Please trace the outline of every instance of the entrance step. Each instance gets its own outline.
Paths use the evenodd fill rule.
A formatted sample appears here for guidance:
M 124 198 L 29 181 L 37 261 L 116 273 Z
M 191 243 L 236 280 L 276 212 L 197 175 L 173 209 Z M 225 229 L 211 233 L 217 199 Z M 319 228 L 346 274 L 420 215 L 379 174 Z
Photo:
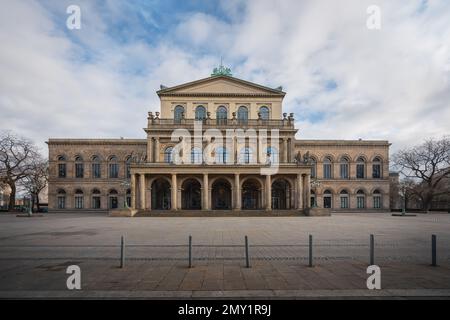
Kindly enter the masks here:
M 305 216 L 303 210 L 274 210 L 270 211 L 260 210 L 241 210 L 237 211 L 231 210 L 209 210 L 205 211 L 201 210 L 180 210 L 176 211 L 168 210 L 155 210 L 147 211 L 141 210 L 136 213 L 135 217 L 262 217 L 285 216 Z

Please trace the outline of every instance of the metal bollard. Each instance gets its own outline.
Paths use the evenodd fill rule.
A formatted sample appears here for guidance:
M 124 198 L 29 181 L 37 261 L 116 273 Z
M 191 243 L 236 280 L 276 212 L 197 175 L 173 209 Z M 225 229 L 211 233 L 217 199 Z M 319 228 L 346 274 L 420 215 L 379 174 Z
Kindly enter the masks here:
M 374 236 L 372 233 L 370 236 L 370 265 L 374 265 L 375 264 L 374 259 Z
M 437 248 L 436 243 L 437 245 L 437 239 L 436 235 L 433 234 L 432 237 L 432 266 L 437 266 Z
M 313 250 L 312 246 L 313 242 L 313 238 L 312 235 L 309 235 L 309 267 L 313 267 Z
M 120 268 L 124 268 L 125 264 L 125 243 L 124 238 L 125 237 L 121 236 L 121 247 L 120 256 L 121 254 L 120 259 Z
M 246 263 L 246 268 L 250 268 L 249 255 L 249 249 L 248 238 L 249 237 L 245 236 L 245 247 Z
M 189 235 L 189 268 L 192 268 L 192 237 L 193 236 Z

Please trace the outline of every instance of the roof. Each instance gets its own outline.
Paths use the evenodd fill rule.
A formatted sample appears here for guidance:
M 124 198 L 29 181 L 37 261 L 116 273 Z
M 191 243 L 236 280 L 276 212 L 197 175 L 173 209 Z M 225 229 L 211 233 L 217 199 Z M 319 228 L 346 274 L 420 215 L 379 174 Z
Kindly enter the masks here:
M 189 82 L 171 87 L 160 89 L 162 90 L 157 91 L 158 96 L 171 95 L 195 95 L 200 93 L 184 92 L 183 93 L 183 89 L 195 88 L 207 83 L 212 83 L 216 81 L 223 81 L 240 85 L 249 88 L 253 88 L 257 92 L 252 94 L 240 93 L 242 95 L 262 95 L 277 96 L 284 97 L 286 93 L 281 90 L 281 87 L 277 89 L 271 88 L 264 86 L 251 82 L 230 76 L 224 75 L 214 75 L 209 77 Z M 202 95 L 227 94 L 222 92 L 209 92 L 207 93 L 202 93 Z M 231 91 L 230 94 L 234 94 Z

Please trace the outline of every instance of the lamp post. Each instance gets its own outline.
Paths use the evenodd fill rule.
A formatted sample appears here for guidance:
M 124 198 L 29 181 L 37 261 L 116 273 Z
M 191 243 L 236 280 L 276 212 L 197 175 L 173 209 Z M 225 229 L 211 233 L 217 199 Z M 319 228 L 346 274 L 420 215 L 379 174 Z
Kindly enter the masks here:
M 125 196 L 124 201 L 124 207 L 125 209 L 129 209 L 129 207 L 127 201 L 127 191 L 130 187 L 131 184 L 129 180 L 125 180 L 123 181 L 122 181 L 121 185 L 124 191 Z
M 400 192 L 399 192 L 401 197 L 403 198 L 402 205 L 402 215 L 405 215 L 406 211 L 406 186 L 404 185 L 402 185 L 401 189 L 400 187 Z
M 310 185 L 311 187 L 314 191 L 314 202 L 312 206 L 313 208 L 317 208 L 317 190 L 321 183 L 317 178 L 315 178 L 311 180 Z
M 32 202 L 33 196 L 31 192 L 30 192 L 28 204 L 28 216 L 30 216 L 31 217 L 33 213 L 32 210 Z

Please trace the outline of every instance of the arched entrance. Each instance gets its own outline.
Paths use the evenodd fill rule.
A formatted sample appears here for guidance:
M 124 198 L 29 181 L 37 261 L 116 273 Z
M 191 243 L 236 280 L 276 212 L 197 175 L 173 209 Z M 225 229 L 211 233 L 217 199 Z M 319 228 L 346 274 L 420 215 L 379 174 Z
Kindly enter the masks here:
M 223 179 L 219 179 L 212 184 L 212 210 L 230 210 L 232 207 L 232 196 L 231 186 L 228 181 Z
M 252 179 L 248 179 L 243 183 L 242 188 L 242 209 L 245 210 L 249 210 L 260 209 L 260 192 L 261 188 L 260 183 L 256 180 Z
M 272 209 L 277 210 L 283 210 L 290 209 L 291 195 L 290 185 L 288 181 L 284 179 L 278 179 L 272 183 Z
M 151 208 L 154 210 L 169 210 L 171 207 L 171 187 L 169 182 L 162 178 L 154 180 L 151 186 Z
M 197 210 L 201 209 L 201 186 L 200 182 L 195 179 L 188 179 L 183 183 L 182 188 L 182 209 L 189 210 Z

